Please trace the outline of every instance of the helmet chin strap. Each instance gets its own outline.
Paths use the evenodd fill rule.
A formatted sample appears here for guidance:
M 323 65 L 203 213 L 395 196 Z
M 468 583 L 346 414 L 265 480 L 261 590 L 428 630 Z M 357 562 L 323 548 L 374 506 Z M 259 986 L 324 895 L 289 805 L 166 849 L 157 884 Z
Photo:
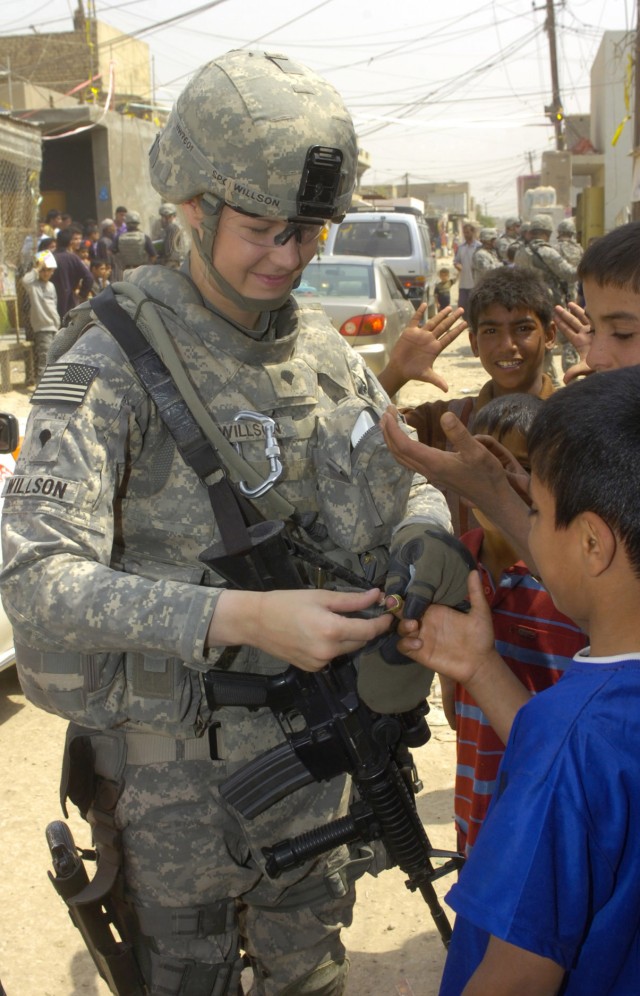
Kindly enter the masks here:
M 207 279 L 212 280 L 224 296 L 242 310 L 254 312 L 273 311 L 283 306 L 291 295 L 291 287 L 278 298 L 263 299 L 248 297 L 241 294 L 217 271 L 212 261 L 214 243 L 224 202 L 208 194 L 206 200 L 204 196 L 200 201 L 203 212 L 201 224 L 203 230 L 202 234 L 192 226 L 191 231 L 193 243 L 204 266 Z

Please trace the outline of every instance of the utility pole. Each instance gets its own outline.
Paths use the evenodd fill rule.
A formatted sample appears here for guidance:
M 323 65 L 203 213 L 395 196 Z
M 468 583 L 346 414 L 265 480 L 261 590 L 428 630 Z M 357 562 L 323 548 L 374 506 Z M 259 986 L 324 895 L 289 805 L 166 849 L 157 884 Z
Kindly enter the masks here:
M 545 26 L 549 39 L 552 87 L 552 104 L 545 107 L 545 111 L 554 125 L 556 140 L 556 150 L 562 151 L 565 147 L 563 127 L 564 115 L 562 101 L 560 95 L 557 57 L 555 15 L 554 0 L 546 0 L 546 8 L 547 14 Z
M 534 152 L 530 151 L 526 153 L 529 163 L 529 170 L 530 174 L 534 174 L 533 159 L 533 153 Z

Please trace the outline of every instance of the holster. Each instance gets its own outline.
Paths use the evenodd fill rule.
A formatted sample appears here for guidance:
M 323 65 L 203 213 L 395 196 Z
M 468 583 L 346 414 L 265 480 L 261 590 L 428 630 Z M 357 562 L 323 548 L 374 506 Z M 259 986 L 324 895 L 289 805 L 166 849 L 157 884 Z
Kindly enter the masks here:
M 66 737 L 60 792 L 63 812 L 67 815 L 66 800 L 71 799 L 91 826 L 97 864 L 96 874 L 90 880 L 67 825 L 59 820 L 47 826 L 47 836 L 56 875 L 49 874 L 52 884 L 67 906 L 71 920 L 80 932 L 101 976 L 117 996 L 144 996 L 148 990 L 134 952 L 134 942 L 138 934 L 135 916 L 119 894 L 122 859 L 121 835 L 115 825 L 114 812 L 122 788 L 126 749 L 123 738 L 113 734 L 105 734 L 71 724 Z
M 146 996 L 148 990 L 134 954 L 133 938 L 135 934 L 133 923 L 122 904 L 116 903 L 110 892 L 103 892 L 104 882 L 99 882 L 100 862 L 94 881 L 89 881 L 84 863 L 76 848 L 71 834 L 66 824 L 61 821 L 56 821 L 48 825 L 46 833 L 56 875 L 48 874 L 52 884 L 67 906 L 71 920 L 80 932 L 99 973 L 116 996 Z

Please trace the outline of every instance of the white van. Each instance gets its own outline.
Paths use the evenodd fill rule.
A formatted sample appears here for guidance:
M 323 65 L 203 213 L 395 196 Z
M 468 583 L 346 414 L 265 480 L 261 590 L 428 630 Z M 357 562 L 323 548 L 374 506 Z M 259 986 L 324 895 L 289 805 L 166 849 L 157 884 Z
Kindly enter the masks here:
M 324 252 L 331 255 L 353 255 L 368 256 L 383 259 L 396 275 L 416 308 L 424 301 L 428 303 L 427 317 L 435 315 L 435 285 L 437 281 L 436 265 L 431 246 L 431 237 L 427 222 L 418 208 L 397 206 L 373 209 L 369 208 L 350 211 L 341 223 L 331 225 L 326 241 Z

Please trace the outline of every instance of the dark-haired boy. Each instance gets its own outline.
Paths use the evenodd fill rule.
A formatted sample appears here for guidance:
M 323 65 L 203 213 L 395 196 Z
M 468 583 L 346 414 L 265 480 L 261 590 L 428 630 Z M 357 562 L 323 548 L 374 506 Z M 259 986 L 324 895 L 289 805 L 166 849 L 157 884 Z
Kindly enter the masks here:
M 547 400 L 527 437 L 532 471 L 529 546 L 555 605 L 590 635 L 590 646 L 577 656 L 558 684 L 530 700 L 494 649 L 492 624 L 477 574 L 470 575 L 471 610 L 467 616 L 438 606 L 427 610 L 421 622 L 402 621 L 399 651 L 465 684 L 508 744 L 500 771 L 499 785 L 474 850 L 447 899 L 458 914 L 440 991 L 441 996 L 556 994 L 567 996 L 624 996 L 637 992 L 640 975 L 640 910 L 637 881 L 640 858 L 640 766 L 637 761 L 640 738 L 640 521 L 636 508 L 640 485 L 640 368 L 632 367 L 585 379 Z
M 402 409 L 406 420 L 416 430 L 421 443 L 438 448 L 447 449 L 447 440 L 439 421 L 445 412 L 452 411 L 466 425 L 471 426 L 476 413 L 493 398 L 517 392 L 529 393 L 545 399 L 554 391 L 551 379 L 543 372 L 545 357 L 555 344 L 555 323 L 553 319 L 553 305 L 543 282 L 535 271 L 501 267 L 486 274 L 474 288 L 469 301 L 469 338 L 471 349 L 491 378 L 482 387 L 478 396 L 426 402 L 412 409 Z M 393 395 L 409 378 L 410 371 L 404 362 L 405 332 L 393 349 L 388 367 L 378 378 L 389 394 Z M 456 496 L 445 492 L 452 516 L 454 532 L 457 536 L 468 528 L 468 515 Z

